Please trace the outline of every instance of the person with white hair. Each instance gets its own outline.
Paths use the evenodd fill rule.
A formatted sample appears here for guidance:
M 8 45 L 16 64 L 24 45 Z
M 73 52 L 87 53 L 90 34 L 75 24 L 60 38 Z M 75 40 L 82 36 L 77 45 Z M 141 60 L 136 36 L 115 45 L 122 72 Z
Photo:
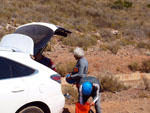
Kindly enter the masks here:
M 66 79 L 70 80 L 68 79 L 75 81 L 74 83 L 77 85 L 78 88 L 78 83 L 79 83 L 81 78 L 86 77 L 88 72 L 88 62 L 84 57 L 84 50 L 82 48 L 78 47 L 75 48 L 73 53 L 75 58 L 77 61 L 77 62 L 73 70 L 73 71 L 69 77 L 69 78 Z

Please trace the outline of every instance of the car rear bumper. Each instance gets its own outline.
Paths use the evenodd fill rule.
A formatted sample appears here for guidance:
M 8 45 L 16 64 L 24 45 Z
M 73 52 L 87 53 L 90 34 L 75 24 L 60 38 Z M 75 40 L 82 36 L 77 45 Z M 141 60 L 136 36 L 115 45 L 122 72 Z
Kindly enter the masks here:
M 63 109 L 65 105 L 65 97 L 62 95 L 58 95 L 52 98 L 54 99 L 51 99 L 50 106 L 51 113 L 62 113 Z M 56 107 L 56 105 L 57 105 L 57 106 Z

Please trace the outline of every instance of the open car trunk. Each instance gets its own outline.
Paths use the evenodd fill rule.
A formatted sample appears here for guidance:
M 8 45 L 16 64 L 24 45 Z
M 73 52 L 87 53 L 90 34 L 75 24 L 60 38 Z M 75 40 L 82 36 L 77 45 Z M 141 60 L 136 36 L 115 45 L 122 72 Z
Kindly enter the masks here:
M 14 33 L 26 35 L 32 38 L 34 43 L 34 55 L 35 55 L 39 52 L 43 50 L 43 48 L 45 48 L 48 42 L 49 42 L 53 35 L 58 35 L 66 37 L 67 35 L 71 33 L 71 32 L 61 27 L 55 26 L 54 24 L 39 22 L 32 22 L 34 23 L 29 23 L 21 26 L 17 28 L 15 32 Z

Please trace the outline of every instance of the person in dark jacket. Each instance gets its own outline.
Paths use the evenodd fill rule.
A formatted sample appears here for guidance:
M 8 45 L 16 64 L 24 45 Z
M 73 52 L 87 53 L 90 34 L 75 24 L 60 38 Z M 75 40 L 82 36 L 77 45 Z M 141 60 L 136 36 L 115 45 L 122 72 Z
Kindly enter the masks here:
M 90 104 L 91 105 L 95 105 L 95 107 L 96 113 L 103 113 L 101 112 L 100 101 L 100 93 L 101 87 L 100 89 L 100 84 L 99 80 L 95 77 L 89 76 L 82 78 L 79 83 L 79 96 L 78 100 L 79 98 L 79 103 L 84 105 L 87 101 L 89 98 L 90 97 L 94 98 L 93 99 L 92 103 L 91 101 Z
M 42 53 L 44 50 L 40 51 L 35 55 L 37 56 L 34 56 L 34 59 L 38 62 L 54 70 L 55 72 L 56 70 L 55 66 L 53 62 L 50 58 L 48 58 L 43 55 L 42 54 Z M 44 47 L 44 49 L 45 49 L 45 48 Z

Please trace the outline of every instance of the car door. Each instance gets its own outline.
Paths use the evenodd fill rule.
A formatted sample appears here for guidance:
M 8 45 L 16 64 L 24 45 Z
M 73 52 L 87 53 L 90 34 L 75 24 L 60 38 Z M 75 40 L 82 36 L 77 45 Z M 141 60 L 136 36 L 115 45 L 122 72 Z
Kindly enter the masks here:
M 27 76 L 31 74 L 33 70 L 19 63 L 9 59 L 3 58 L 5 57 L 0 57 L 0 102 L 0 112 L 5 113 L 15 113 L 17 109 L 21 107 L 22 105 L 26 104 L 26 102 L 28 94 L 28 90 L 27 86 L 21 77 L 23 76 Z
M 0 111 L 3 113 L 15 113 L 16 110 L 24 104 L 26 103 L 27 95 L 27 88 L 25 84 L 22 80 L 21 78 L 10 78 L 8 79 L 0 80 L 0 101 L 1 99 L 0 106 Z

